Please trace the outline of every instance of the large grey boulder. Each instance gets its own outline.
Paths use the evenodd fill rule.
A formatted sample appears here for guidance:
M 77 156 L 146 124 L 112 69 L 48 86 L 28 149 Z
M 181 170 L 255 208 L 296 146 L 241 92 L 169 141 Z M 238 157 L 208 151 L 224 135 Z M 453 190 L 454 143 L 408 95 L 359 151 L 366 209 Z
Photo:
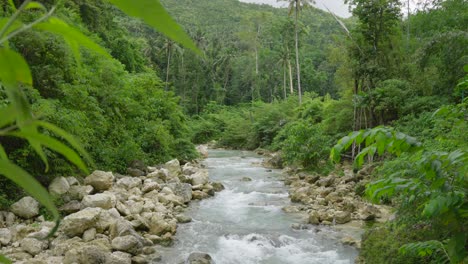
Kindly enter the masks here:
M 24 197 L 17 202 L 12 205 L 10 209 L 14 214 L 23 218 L 28 219 L 36 216 L 39 215 L 39 204 L 36 200 L 29 196 L 25 197 Z
M 110 250 L 98 246 L 90 245 L 80 247 L 76 248 L 72 248 L 72 249 L 66 252 L 63 260 L 63 264 L 91 264 L 100 263 L 105 264 L 110 255 Z
M 0 245 L 6 246 L 7 245 L 11 242 L 12 238 L 12 234 L 10 230 L 7 228 L 0 228 Z
M 112 249 L 129 253 L 133 255 L 135 255 L 140 247 L 141 247 L 141 244 L 137 238 L 131 235 L 127 235 L 125 236 L 117 237 L 112 240 Z
M 60 227 L 60 228 L 66 235 L 70 237 L 77 236 L 81 236 L 86 229 L 92 228 L 98 219 L 101 213 L 102 209 L 100 208 L 86 208 L 78 212 L 71 214 L 64 218 Z
M 119 179 L 116 183 L 118 187 L 121 187 L 128 190 L 136 187 L 137 188 L 141 188 L 142 184 L 142 180 L 140 178 L 130 177 L 126 177 Z
M 110 209 L 115 207 L 116 203 L 116 198 L 114 194 L 106 192 L 107 193 L 100 193 L 92 195 L 88 195 L 84 197 L 81 203 L 82 204 L 82 208 L 93 207 L 98 207 L 104 209 Z
M 176 159 L 169 161 L 168 162 L 164 164 L 164 168 L 168 170 L 169 176 L 171 178 L 177 178 L 178 176 L 182 171 L 181 172 L 180 162 Z
M 96 170 L 84 180 L 85 184 L 90 185 L 95 189 L 99 191 L 101 191 L 108 190 L 112 185 L 114 180 L 114 176 L 111 172 L 107 172 Z
M 201 170 L 195 173 L 190 176 L 189 177 L 191 184 L 195 186 L 195 185 L 199 185 L 201 184 L 203 185 L 209 182 L 208 172 L 205 170 Z
M 191 201 L 192 199 L 192 188 L 190 184 L 186 183 L 172 183 L 167 185 L 169 186 L 167 187 L 171 188 L 176 195 L 182 197 L 183 201 L 183 203 L 187 203 Z
M 70 188 L 70 185 L 68 180 L 64 177 L 57 177 L 51 182 L 48 189 L 49 189 L 50 194 L 58 196 L 58 195 L 62 195 L 66 193 Z
M 34 256 L 40 253 L 44 250 L 48 248 L 48 241 L 46 240 L 40 240 L 33 238 L 24 238 L 20 243 L 22 249 L 26 252 Z
M 186 263 L 191 264 L 210 264 L 214 263 L 210 255 L 206 253 L 196 252 L 194 252 L 190 254 L 186 262 Z

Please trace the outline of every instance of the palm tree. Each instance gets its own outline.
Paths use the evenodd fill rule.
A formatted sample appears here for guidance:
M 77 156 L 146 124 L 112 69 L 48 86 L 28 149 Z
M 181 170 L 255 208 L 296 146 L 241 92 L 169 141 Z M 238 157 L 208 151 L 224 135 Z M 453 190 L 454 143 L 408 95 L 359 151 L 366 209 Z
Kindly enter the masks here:
M 284 1 L 288 1 L 289 3 L 289 15 L 293 14 L 294 12 L 295 21 L 295 25 L 294 29 L 295 33 L 295 46 L 296 58 L 297 78 L 298 88 L 299 104 L 303 103 L 302 102 L 302 94 L 300 76 L 300 70 L 298 40 L 298 19 L 299 15 L 303 8 L 311 5 L 315 3 L 315 1 L 313 0 L 281 0 Z

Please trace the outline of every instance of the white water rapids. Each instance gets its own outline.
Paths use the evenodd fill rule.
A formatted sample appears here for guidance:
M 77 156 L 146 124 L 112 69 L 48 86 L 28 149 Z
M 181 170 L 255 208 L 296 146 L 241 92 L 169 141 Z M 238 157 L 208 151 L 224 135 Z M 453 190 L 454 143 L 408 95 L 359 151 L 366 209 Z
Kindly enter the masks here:
M 337 233 L 328 228 L 322 227 L 312 227 L 308 230 L 293 230 L 290 225 L 301 222 L 299 216 L 283 212 L 280 208 L 290 204 L 286 187 L 280 180 L 280 172 L 276 170 L 270 171 L 260 166 L 261 158 L 252 152 L 219 150 L 210 150 L 209 158 L 204 161 L 209 170 L 210 179 L 221 183 L 227 188 L 211 198 L 198 202 L 192 202 L 186 214 L 193 218 L 193 222 L 179 225 L 174 245 L 168 248 L 160 248 L 163 258 L 162 263 L 175 264 L 184 263 L 191 252 L 202 252 L 210 254 L 216 264 L 342 264 L 353 263 L 358 251 L 350 247 L 342 245 L 337 238 Z M 241 181 L 245 177 L 249 177 L 253 181 Z

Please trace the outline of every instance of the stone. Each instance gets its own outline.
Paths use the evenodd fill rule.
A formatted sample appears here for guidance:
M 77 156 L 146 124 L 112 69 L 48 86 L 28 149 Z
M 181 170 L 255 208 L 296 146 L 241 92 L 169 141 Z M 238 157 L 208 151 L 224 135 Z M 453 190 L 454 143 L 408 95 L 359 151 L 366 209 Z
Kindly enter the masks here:
M 81 200 L 87 195 L 91 194 L 94 190 L 94 188 L 90 185 L 86 185 L 82 186 L 78 185 L 73 185 L 75 186 L 71 186 L 68 192 L 70 196 L 72 199 Z
M 360 219 L 366 221 L 374 220 L 380 212 L 381 211 L 377 208 L 371 205 L 366 205 L 359 211 Z
M 186 263 L 191 264 L 210 264 L 214 263 L 210 255 L 206 253 L 196 252 L 194 252 L 190 254 L 186 262 Z
M 56 177 L 50 184 L 48 189 L 50 193 L 50 194 L 58 196 L 61 195 L 65 194 L 70 189 L 70 185 L 66 178 L 64 177 Z
M 116 251 L 109 255 L 105 263 L 106 264 L 132 264 L 132 255 L 128 253 L 117 251 Z
M 109 189 L 112 185 L 114 180 L 114 175 L 110 172 L 106 172 L 97 170 L 92 173 L 92 174 L 85 178 L 84 183 L 87 185 L 91 185 L 95 190 L 100 191 L 104 191 Z
M 285 212 L 288 213 L 298 213 L 300 211 L 297 206 L 291 205 L 287 206 L 285 206 L 281 209 Z
M 309 213 L 308 223 L 309 222 L 310 224 L 314 224 L 316 225 L 320 223 L 320 216 L 317 211 L 314 210 Z
M 190 176 L 189 177 L 190 183 L 193 185 L 197 185 L 201 184 L 203 185 L 209 182 L 208 172 L 206 170 L 202 170 L 200 171 L 199 171 Z
M 136 177 L 145 176 L 145 172 L 139 169 L 133 168 L 127 168 L 127 174 L 133 177 Z
M 71 237 L 76 236 L 80 236 L 88 229 L 94 226 L 100 215 L 102 210 L 101 208 L 86 208 L 78 212 L 71 214 L 65 217 L 62 222 L 60 228 L 67 236 Z
M 322 178 L 315 183 L 319 186 L 325 187 L 329 187 L 333 184 L 334 180 L 334 177 L 330 176 L 324 178 Z
M 142 191 L 143 193 L 147 193 L 154 190 L 158 190 L 160 189 L 160 185 L 156 182 L 147 182 L 145 181 L 144 185 L 143 183 Z
M 199 153 L 201 157 L 206 158 L 208 158 L 208 147 L 205 145 L 198 145 L 196 148 L 197 152 Z
M 174 194 L 181 197 L 183 203 L 187 203 L 191 201 L 192 199 L 192 189 L 190 184 L 186 183 L 171 183 L 167 185 L 173 190 Z
M 112 241 L 112 249 L 129 253 L 133 255 L 135 255 L 141 245 L 138 239 L 135 237 L 131 235 L 126 235 L 128 236 L 123 236 L 114 238 Z
M 88 246 L 84 246 L 77 248 L 73 248 L 66 252 L 63 260 L 63 264 L 87 264 L 102 263 L 106 263 L 106 261 L 110 255 L 110 250 L 106 249 L 96 246 L 86 245 Z
M 344 224 L 351 221 L 351 214 L 349 212 L 343 211 L 336 211 L 334 214 L 334 219 L 337 225 L 338 224 Z
M 182 173 L 185 175 L 190 175 L 194 174 L 197 170 L 197 168 L 191 165 L 193 164 L 190 163 L 186 163 L 182 168 Z
M 24 238 L 20 243 L 22 249 L 26 252 L 34 256 L 40 253 L 48 248 L 48 241 L 44 240 L 40 240 L 33 238 Z
M 6 212 L 5 217 L 5 225 L 8 226 L 12 226 L 16 220 L 16 215 L 14 213 L 10 212 Z
M 71 177 L 66 177 L 66 179 L 70 187 L 73 186 L 79 185 L 79 181 L 74 177 L 70 176 Z
M 358 249 L 360 249 L 360 241 L 357 240 L 352 237 L 348 236 L 341 238 L 341 242 L 345 245 L 347 245 L 355 247 Z
M 59 208 L 58 208 L 60 212 L 62 212 L 66 214 L 69 214 L 77 212 L 82 209 L 82 205 L 79 201 L 75 200 L 73 200 L 63 205 Z
M 241 180 L 241 181 L 248 182 L 252 181 L 252 179 L 248 177 L 243 177 Z
M 84 242 L 88 242 L 94 240 L 96 236 L 96 228 L 91 228 L 87 230 L 83 233 L 83 237 L 82 238 Z
M 84 197 L 81 203 L 82 204 L 82 208 L 93 207 L 98 207 L 104 209 L 110 209 L 115 207 L 116 203 L 116 198 L 114 194 L 109 192 L 110 193 L 100 193 L 92 195 L 88 195 Z
M 38 215 L 39 215 L 39 203 L 33 198 L 29 196 L 26 196 L 21 199 L 17 202 L 12 205 L 10 209 L 14 214 L 23 218 L 28 219 L 32 218 Z
M 142 180 L 138 178 L 130 177 L 126 177 L 119 179 L 116 184 L 119 187 L 121 187 L 128 190 L 134 188 L 141 188 L 142 184 Z
M 118 219 L 117 219 L 110 225 L 109 230 L 109 235 L 111 238 L 115 238 L 121 236 L 134 235 L 136 232 L 130 222 L 122 218 Z
M 187 223 L 192 221 L 192 218 L 188 216 L 181 214 L 175 216 L 178 222 L 181 223 Z
M 175 219 L 172 221 L 167 221 L 159 214 L 153 214 L 149 222 L 149 234 L 156 235 L 160 235 L 158 236 L 168 233 L 175 233 L 177 226 Z
M 198 191 L 198 190 L 196 191 L 192 191 L 192 198 L 196 200 L 201 200 L 209 197 L 210 196 L 206 193 L 202 191 Z
M 174 194 L 162 194 L 162 193 L 158 195 L 158 199 L 161 203 L 166 205 L 170 203 L 174 204 L 175 205 L 180 205 L 184 204 L 183 202 L 183 198 Z
M 215 192 L 219 192 L 225 189 L 224 185 L 222 183 L 218 182 L 212 182 L 211 185 L 212 185 Z
M 5 228 L 0 228 L 0 245 L 6 246 L 7 245 L 12 241 L 12 234 L 10 230 L 11 229 Z
M 172 178 L 177 177 L 181 173 L 181 169 L 179 160 L 175 159 L 170 161 L 169 161 L 164 164 L 164 168 L 168 170 L 168 176 Z

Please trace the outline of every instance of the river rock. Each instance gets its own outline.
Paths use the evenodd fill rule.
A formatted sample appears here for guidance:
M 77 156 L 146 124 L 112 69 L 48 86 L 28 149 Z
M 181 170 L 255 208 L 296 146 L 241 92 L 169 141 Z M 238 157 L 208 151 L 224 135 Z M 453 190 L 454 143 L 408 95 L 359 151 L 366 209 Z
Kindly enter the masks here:
M 175 159 L 170 161 L 169 161 L 164 164 L 164 168 L 168 170 L 169 175 L 167 175 L 171 178 L 178 177 L 178 176 L 181 172 L 181 169 L 179 160 Z
M 241 181 L 248 182 L 252 181 L 252 179 L 248 177 L 243 177 L 241 180 Z
M 145 172 L 139 169 L 133 168 L 127 168 L 127 174 L 133 177 L 136 177 L 145 176 Z
M 181 223 L 187 223 L 192 221 L 192 218 L 188 216 L 181 214 L 175 216 L 178 222 Z
M 351 221 L 351 214 L 349 212 L 343 211 L 336 211 L 334 215 L 334 217 L 336 224 L 344 224 Z
M 144 185 L 143 183 L 142 191 L 143 193 L 147 193 L 154 190 L 158 190 L 160 189 L 160 185 L 156 182 L 145 180 Z
M 192 201 L 192 189 L 190 184 L 186 183 L 172 183 L 167 185 L 173 190 L 173 193 L 182 198 L 182 202 L 184 203 L 188 203 L 191 199 Z
M 46 240 L 40 240 L 33 238 L 24 238 L 20 243 L 22 249 L 26 252 L 34 256 L 38 254 L 44 250 L 48 248 L 48 241 Z
M 49 189 L 50 194 L 58 196 L 58 195 L 62 195 L 66 193 L 70 188 L 70 185 L 68 181 L 65 177 L 56 177 L 50 184 L 48 189 Z
M 132 264 L 132 255 L 128 253 L 117 251 L 116 251 L 109 255 L 106 261 L 106 264 Z
M 10 209 L 16 215 L 26 219 L 29 219 L 38 215 L 39 213 L 39 203 L 33 198 L 29 196 L 26 196 L 21 199 L 17 202 L 12 205 Z
M 119 187 L 121 187 L 128 190 L 134 188 L 141 188 L 142 184 L 142 180 L 140 178 L 130 177 L 126 177 L 119 179 L 116 184 Z
M 0 245 L 6 246 L 7 245 L 11 242 L 12 238 L 12 234 L 10 230 L 11 229 L 5 228 L 0 228 Z
M 198 145 L 196 148 L 197 152 L 199 153 L 201 157 L 206 158 L 208 157 L 208 147 L 205 145 Z
M 85 231 L 93 226 L 101 213 L 102 209 L 100 208 L 86 208 L 76 213 L 71 214 L 64 218 L 60 227 L 60 228 L 66 235 L 70 237 L 77 236 L 81 236 L 83 233 Z
M 218 182 L 213 182 L 211 183 L 213 187 L 215 192 L 219 192 L 225 189 L 224 185 L 222 183 Z
M 141 245 L 138 239 L 131 235 L 126 235 L 128 236 L 123 236 L 114 238 L 112 241 L 112 249 L 129 253 L 133 255 L 135 255 Z
M 110 172 L 106 172 L 97 170 L 92 173 L 92 174 L 85 178 L 84 182 L 86 185 L 90 185 L 95 189 L 98 191 L 102 191 L 107 190 L 112 186 L 114 179 L 114 175 Z
M 75 186 L 71 186 L 68 192 L 69 195 L 71 199 L 81 200 L 87 195 L 91 194 L 94 190 L 94 188 L 90 185 L 86 185 L 82 186 L 78 185 L 73 185 Z
M 205 192 L 196 190 L 197 191 L 192 191 L 192 198 L 196 200 L 201 200 L 209 197 L 210 196 L 206 193 Z
M 91 228 L 87 230 L 83 233 L 83 237 L 82 237 L 84 242 L 88 242 L 94 240 L 96 236 L 96 228 Z
M 190 176 L 189 179 L 192 185 L 198 185 L 202 184 L 203 185 L 209 182 L 208 172 L 205 170 L 201 170 Z
M 82 206 L 80 202 L 76 200 L 73 200 L 63 205 L 59 208 L 58 207 L 59 211 L 60 211 L 66 214 L 69 214 L 77 212 L 80 210 L 81 210 Z
M 63 264 L 72 264 L 81 263 L 85 264 L 102 263 L 106 263 L 107 258 L 110 254 L 110 250 L 96 246 L 87 245 L 77 248 L 73 248 L 65 253 Z
M 110 193 L 100 193 L 92 195 L 88 195 L 84 197 L 81 203 L 83 208 L 92 207 L 98 207 L 104 209 L 110 209 L 116 206 L 116 198 L 114 194 L 109 192 Z
M 194 252 L 190 254 L 186 262 L 186 263 L 191 264 L 210 264 L 214 263 L 210 255 L 206 253 L 196 252 Z
M 309 222 L 310 224 L 314 224 L 316 225 L 320 223 L 320 216 L 318 212 L 314 210 L 309 213 L 308 223 Z

